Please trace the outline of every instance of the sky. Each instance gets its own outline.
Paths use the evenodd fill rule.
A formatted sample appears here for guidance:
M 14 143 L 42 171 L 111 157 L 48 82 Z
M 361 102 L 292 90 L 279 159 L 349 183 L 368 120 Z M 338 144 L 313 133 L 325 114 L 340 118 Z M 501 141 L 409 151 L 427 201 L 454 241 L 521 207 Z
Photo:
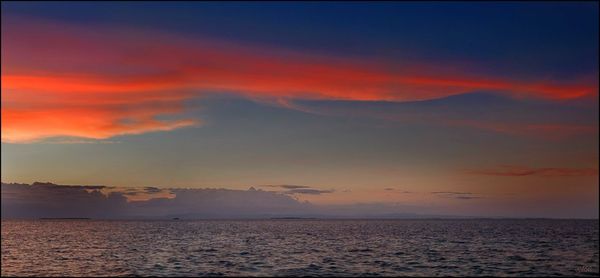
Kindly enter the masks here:
M 71 188 L 79 196 L 129 203 L 155 202 L 164 205 L 211 188 L 238 201 L 256 205 L 259 195 L 275 203 L 286 202 L 296 211 L 311 211 L 304 206 L 317 206 L 323 211 L 358 215 L 362 212 L 527 217 L 598 218 L 599 196 L 598 163 L 598 32 L 599 19 L 597 2 L 474 3 L 466 2 L 233 3 L 157 2 L 66 3 L 61 2 L 2 2 L 1 121 L 2 125 L 1 178 L 3 183 L 31 184 L 37 181 L 80 186 Z M 38 198 L 61 186 L 25 187 L 40 194 L 22 194 L 23 198 Z M 21 190 L 2 184 L 3 202 Z M 211 210 L 207 208 L 182 207 L 192 210 Z M 261 207 L 260 214 L 274 207 Z M 63 202 L 48 196 L 49 202 Z

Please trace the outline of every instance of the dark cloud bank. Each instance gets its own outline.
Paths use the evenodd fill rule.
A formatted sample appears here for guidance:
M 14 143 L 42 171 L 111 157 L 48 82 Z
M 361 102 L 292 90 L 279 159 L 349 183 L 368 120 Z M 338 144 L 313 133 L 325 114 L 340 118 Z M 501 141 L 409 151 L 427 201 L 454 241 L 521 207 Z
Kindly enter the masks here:
M 19 184 L 2 183 L 1 189 L 2 203 L 2 218 L 81 218 L 114 219 L 151 218 L 163 219 L 177 217 L 184 219 L 227 219 L 250 218 L 304 217 L 355 218 L 412 218 L 425 216 L 407 212 L 418 208 L 389 204 L 364 204 L 319 206 L 293 198 L 298 194 L 326 194 L 333 191 L 316 189 L 305 186 L 271 186 L 284 191 L 269 191 L 251 188 L 247 190 L 213 189 L 164 189 L 152 187 L 136 188 L 121 188 L 101 186 L 68 186 L 49 183 Z

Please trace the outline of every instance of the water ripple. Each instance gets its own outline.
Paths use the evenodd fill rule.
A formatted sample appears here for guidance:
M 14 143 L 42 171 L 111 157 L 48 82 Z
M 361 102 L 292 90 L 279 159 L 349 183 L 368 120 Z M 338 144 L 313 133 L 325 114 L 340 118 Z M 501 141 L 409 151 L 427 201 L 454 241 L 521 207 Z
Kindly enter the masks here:
M 208 221 L 80 221 L 36 220 L 30 221 L 2 220 L 2 276 L 332 276 L 598 276 L 598 220 L 306 220 Z

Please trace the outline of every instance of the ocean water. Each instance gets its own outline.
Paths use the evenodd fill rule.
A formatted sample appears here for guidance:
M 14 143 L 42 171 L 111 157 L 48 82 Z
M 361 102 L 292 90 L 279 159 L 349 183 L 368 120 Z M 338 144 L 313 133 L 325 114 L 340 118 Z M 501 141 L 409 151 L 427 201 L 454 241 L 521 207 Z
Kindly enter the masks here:
M 2 220 L 1 229 L 2 276 L 194 276 L 491 276 L 599 276 L 599 222 L 595 220 L 286 220 L 142 221 L 48 220 Z

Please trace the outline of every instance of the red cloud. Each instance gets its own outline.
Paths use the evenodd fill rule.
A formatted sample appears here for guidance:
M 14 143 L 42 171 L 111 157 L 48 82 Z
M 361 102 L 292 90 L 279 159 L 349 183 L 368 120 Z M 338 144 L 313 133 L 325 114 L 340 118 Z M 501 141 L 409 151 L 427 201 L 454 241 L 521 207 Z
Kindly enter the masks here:
M 598 176 L 598 169 L 594 168 L 532 168 L 524 166 L 517 166 L 503 165 L 505 166 L 500 166 L 495 169 L 486 169 L 469 171 L 469 173 L 474 174 L 480 175 L 501 176 L 531 176 L 554 177 L 561 177 L 584 176 Z
M 74 136 L 90 138 L 106 138 L 123 134 L 137 134 L 151 131 L 166 130 L 197 124 L 197 120 L 187 119 L 161 121 L 156 119 L 158 115 L 182 113 L 182 102 L 206 92 L 230 91 L 252 98 L 272 100 L 291 99 L 368 100 L 403 101 L 433 99 L 478 90 L 500 90 L 517 97 L 535 97 L 553 99 L 567 99 L 598 93 L 596 84 L 570 84 L 551 82 L 529 82 L 465 74 L 452 74 L 427 70 L 427 65 L 389 65 L 385 63 L 312 56 L 255 46 L 243 46 L 206 40 L 190 39 L 158 32 L 100 27 L 79 28 L 68 25 L 11 18 L 2 20 L 2 142 L 27 142 L 55 136 Z

